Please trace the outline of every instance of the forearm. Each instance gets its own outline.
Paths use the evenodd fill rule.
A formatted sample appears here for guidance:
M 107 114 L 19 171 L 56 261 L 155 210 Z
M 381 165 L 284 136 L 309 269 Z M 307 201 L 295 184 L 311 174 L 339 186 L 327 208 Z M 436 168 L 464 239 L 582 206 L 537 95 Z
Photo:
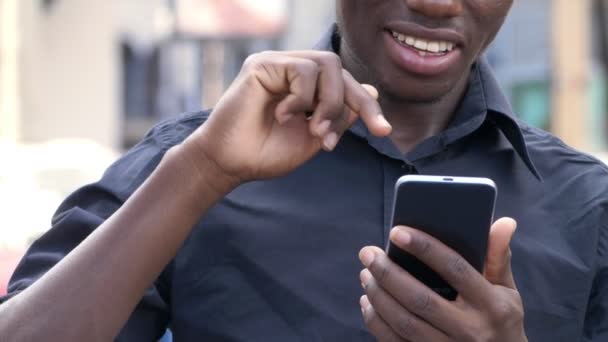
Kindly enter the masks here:
M 0 338 L 10 340 L 88 340 L 112 340 L 124 324 L 144 293 L 174 256 L 194 225 L 207 210 L 235 185 L 223 180 L 214 165 L 191 163 L 192 158 L 184 157 L 184 145 L 169 151 L 157 169 L 120 209 L 58 264 L 32 286 L 0 308 Z

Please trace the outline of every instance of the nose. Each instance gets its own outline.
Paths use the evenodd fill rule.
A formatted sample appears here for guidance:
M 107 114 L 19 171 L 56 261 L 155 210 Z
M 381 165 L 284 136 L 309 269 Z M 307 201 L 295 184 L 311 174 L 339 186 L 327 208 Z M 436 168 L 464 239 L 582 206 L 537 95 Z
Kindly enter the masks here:
M 454 17 L 459 15 L 463 12 L 463 7 L 462 0 L 407 0 L 406 2 L 408 7 L 412 10 L 419 13 L 429 17 L 439 18 L 443 18 Z

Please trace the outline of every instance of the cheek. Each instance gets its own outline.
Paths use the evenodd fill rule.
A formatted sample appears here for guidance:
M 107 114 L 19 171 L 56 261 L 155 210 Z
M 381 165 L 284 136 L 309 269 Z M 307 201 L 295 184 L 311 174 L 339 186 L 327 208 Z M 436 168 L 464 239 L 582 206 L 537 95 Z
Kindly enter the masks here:
M 380 14 L 386 15 L 388 9 L 399 10 L 404 6 L 405 6 L 403 0 L 336 0 L 336 16 L 346 22 L 357 21 L 357 26 L 363 26 L 372 18 L 374 18 Z
M 369 45 L 373 40 L 377 39 L 375 36 L 382 26 L 382 21 L 386 16 L 387 10 L 387 6 L 394 6 L 393 0 L 339 0 L 336 4 L 336 16 L 338 27 L 343 37 L 354 47 L 362 45 Z
M 513 3 L 513 0 L 470 0 L 466 1 L 470 6 L 473 13 L 480 18 L 497 19 L 506 17 Z
M 475 18 L 483 37 L 482 49 L 486 47 L 493 39 L 502 25 L 513 3 L 513 0 L 471 0 L 467 1 L 465 0 L 470 10 L 471 15 Z

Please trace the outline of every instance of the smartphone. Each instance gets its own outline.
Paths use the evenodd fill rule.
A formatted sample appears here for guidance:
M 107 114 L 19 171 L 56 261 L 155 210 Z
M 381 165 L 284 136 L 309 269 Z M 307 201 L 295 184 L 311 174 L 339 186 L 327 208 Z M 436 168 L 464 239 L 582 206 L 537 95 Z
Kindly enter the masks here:
M 392 227 L 402 225 L 421 230 L 441 241 L 461 255 L 479 272 L 483 271 L 487 250 L 489 231 L 493 221 L 497 191 L 496 185 L 491 179 L 483 178 L 408 175 L 400 178 L 396 183 L 393 206 Z M 392 244 L 389 239 L 386 252 L 393 261 L 430 288 L 448 300 L 456 300 L 458 293 L 434 271 L 411 255 Z

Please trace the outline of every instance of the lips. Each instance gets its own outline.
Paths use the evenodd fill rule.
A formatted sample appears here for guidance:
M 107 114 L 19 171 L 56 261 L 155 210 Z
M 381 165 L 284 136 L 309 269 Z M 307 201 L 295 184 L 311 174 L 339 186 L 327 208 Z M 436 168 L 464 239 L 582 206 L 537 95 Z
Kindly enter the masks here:
M 462 37 L 455 32 L 447 30 L 432 30 L 409 23 L 398 23 L 388 26 L 384 33 L 384 43 L 387 54 L 396 66 L 404 71 L 424 76 L 437 76 L 445 73 L 457 65 L 462 57 Z

